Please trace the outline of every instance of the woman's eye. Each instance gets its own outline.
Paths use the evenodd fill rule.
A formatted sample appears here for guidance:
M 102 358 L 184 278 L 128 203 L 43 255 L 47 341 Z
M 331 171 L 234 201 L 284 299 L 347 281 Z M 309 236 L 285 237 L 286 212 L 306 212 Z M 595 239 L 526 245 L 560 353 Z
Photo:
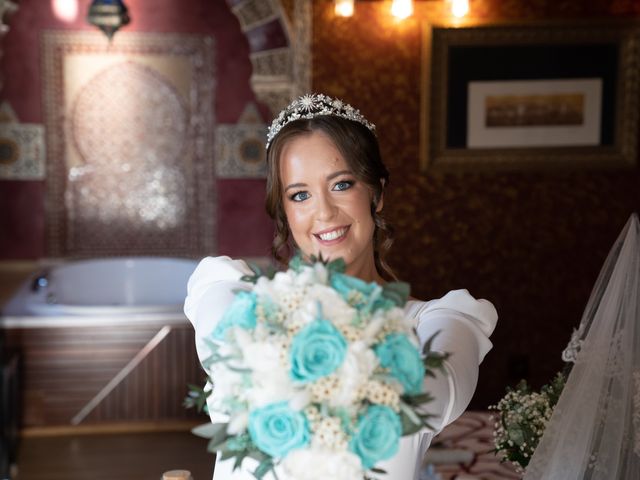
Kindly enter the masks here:
M 341 181 L 337 183 L 336 183 L 333 190 L 342 191 L 346 190 L 352 187 L 354 182 L 350 181 Z
M 309 193 L 305 191 L 299 191 L 301 192 L 297 192 L 290 196 L 291 201 L 299 202 L 303 201 L 309 198 Z

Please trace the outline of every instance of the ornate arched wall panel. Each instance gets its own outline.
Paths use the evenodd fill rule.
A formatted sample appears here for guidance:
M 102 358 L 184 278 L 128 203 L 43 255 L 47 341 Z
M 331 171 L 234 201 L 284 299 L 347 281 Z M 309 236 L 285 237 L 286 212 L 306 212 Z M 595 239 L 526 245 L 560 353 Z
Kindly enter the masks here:
M 233 13 L 237 16 L 250 45 L 250 56 L 253 68 L 251 85 L 258 98 L 267 105 L 274 116 L 294 98 L 310 90 L 311 64 L 312 0 L 293 0 L 293 6 L 285 6 L 280 0 L 227 0 Z M 288 16 L 287 7 L 291 9 L 292 20 Z

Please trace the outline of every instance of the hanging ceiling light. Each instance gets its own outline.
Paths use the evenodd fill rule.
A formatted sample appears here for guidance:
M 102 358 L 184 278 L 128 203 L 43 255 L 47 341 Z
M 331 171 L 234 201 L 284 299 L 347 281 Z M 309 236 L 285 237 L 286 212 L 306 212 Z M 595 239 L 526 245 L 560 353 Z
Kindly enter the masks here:
M 100 28 L 111 41 L 114 34 L 122 27 L 130 22 L 128 11 L 122 0 L 93 0 L 88 12 L 88 22 Z

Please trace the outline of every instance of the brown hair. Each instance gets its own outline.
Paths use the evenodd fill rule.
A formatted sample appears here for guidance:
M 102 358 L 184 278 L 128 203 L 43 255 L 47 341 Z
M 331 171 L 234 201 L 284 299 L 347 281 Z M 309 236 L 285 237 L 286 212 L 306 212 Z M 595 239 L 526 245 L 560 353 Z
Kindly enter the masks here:
M 271 142 L 267 151 L 267 175 L 266 210 L 274 221 L 276 230 L 272 247 L 272 254 L 279 263 L 286 265 L 294 249 L 284 208 L 282 197 L 282 187 L 280 177 L 280 159 L 284 146 L 294 138 L 320 131 L 326 134 L 334 143 L 345 159 L 354 176 L 368 186 L 372 193 L 371 213 L 375 226 L 373 238 L 374 246 L 374 259 L 377 272 L 386 280 L 396 279 L 395 275 L 384 259 L 393 241 L 393 229 L 376 209 L 389 180 L 388 170 L 382 161 L 376 137 L 368 128 L 357 122 L 335 116 L 321 115 L 313 118 L 296 120 L 285 125 Z

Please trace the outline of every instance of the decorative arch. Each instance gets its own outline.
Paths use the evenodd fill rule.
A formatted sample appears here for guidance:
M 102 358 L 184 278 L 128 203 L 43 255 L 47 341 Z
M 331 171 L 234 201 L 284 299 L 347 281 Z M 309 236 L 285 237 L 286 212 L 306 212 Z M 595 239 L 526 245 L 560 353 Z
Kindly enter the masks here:
M 274 115 L 283 108 L 295 97 L 309 91 L 311 87 L 311 68 L 312 0 L 293 0 L 292 20 L 289 20 L 281 0 L 227 0 L 230 9 L 239 20 L 242 30 L 248 39 L 253 70 L 251 84 L 257 98 L 269 107 Z
M 18 9 L 18 5 L 10 0 L 0 0 L 0 59 L 3 55 L 3 49 L 2 42 L 3 38 L 9 30 L 8 24 L 5 21 L 4 17 L 9 15 L 13 13 Z M 0 90 L 2 90 L 3 84 L 3 79 L 1 74 L 0 76 Z

